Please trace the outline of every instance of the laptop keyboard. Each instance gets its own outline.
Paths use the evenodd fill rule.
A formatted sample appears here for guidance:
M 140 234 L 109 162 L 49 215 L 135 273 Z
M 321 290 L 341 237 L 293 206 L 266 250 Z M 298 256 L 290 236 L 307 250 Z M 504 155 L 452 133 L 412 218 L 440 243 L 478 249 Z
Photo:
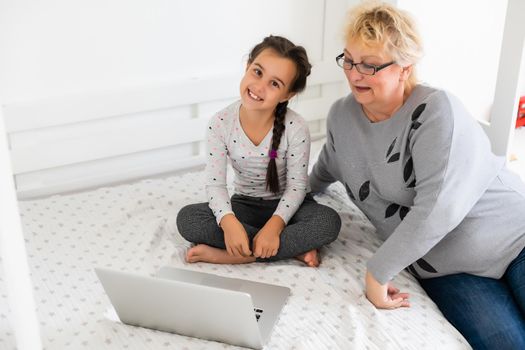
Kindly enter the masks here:
M 259 320 L 263 312 L 263 310 L 258 308 L 254 308 L 255 316 L 258 323 L 259 321 Z

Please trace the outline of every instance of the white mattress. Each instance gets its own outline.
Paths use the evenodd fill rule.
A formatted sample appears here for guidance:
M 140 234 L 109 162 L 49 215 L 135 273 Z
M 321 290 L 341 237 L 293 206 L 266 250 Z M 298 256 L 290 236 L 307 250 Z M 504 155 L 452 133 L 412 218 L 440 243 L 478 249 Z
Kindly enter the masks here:
M 235 266 L 185 263 L 184 257 L 188 244 L 178 235 L 174 224 L 177 211 L 186 204 L 205 201 L 202 172 L 157 179 L 20 203 L 35 296 L 43 343 L 46 349 L 215 349 L 235 348 L 218 343 L 124 325 L 110 320 L 104 315 L 110 304 L 93 270 L 96 265 L 153 275 L 161 266 L 168 265 L 284 285 L 291 288 L 292 293 L 274 330 L 267 349 L 470 349 L 464 339 L 444 318 L 430 299 L 426 296 L 413 277 L 404 272 L 394 281 L 400 289 L 411 294 L 411 308 L 392 311 L 376 310 L 363 295 L 363 281 L 366 261 L 379 244 L 367 219 L 349 201 L 341 185 L 333 184 L 327 194 L 317 197 L 319 202 L 332 206 L 341 214 L 343 224 L 339 239 L 321 250 L 322 263 L 319 268 L 309 268 L 295 260 L 267 264 L 259 263 Z M 15 349 L 14 339 L 9 326 L 5 287 L 0 277 L 0 349 Z

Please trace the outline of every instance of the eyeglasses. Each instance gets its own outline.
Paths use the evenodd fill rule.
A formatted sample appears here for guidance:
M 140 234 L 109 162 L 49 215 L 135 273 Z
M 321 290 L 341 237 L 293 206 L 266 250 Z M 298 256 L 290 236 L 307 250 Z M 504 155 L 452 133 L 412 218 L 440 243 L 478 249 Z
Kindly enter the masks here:
M 343 53 L 336 57 L 337 65 L 346 70 L 351 70 L 355 66 L 358 72 L 365 75 L 375 75 L 379 71 L 395 63 L 395 60 L 388 63 L 383 64 L 379 66 L 363 63 L 364 62 L 356 63 L 352 62 L 352 61 L 345 58 Z

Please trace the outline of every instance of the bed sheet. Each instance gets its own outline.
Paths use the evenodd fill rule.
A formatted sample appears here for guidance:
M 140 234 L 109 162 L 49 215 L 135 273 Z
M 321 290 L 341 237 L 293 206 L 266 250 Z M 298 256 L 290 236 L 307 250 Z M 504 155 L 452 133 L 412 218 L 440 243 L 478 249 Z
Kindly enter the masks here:
M 175 219 L 178 210 L 186 204 L 205 201 L 202 171 L 143 181 L 68 195 L 55 196 L 44 199 L 19 202 L 44 349 L 233 349 L 238 347 L 116 323 L 103 315 L 111 305 L 92 268 L 100 266 L 152 275 L 161 267 L 167 265 L 287 286 L 291 288 L 292 293 L 271 336 L 266 349 L 469 349 L 467 342 L 443 317 L 412 276 L 404 272 L 394 280 L 396 285 L 411 294 L 411 308 L 392 311 L 377 310 L 367 300 L 363 292 L 365 263 L 379 245 L 370 222 L 348 199 L 343 187 L 338 184 L 332 185 L 326 193 L 316 197 L 319 202 L 335 208 L 342 217 L 342 229 L 338 239 L 321 250 L 322 262 L 320 268 L 309 268 L 294 259 L 273 263 L 258 263 L 238 265 L 187 264 L 183 258 L 189 245 L 176 231 Z M 0 311 L 0 348 L 15 349 L 14 341 L 5 318 L 7 313 Z M 5 302 L 1 296 L 2 310 Z

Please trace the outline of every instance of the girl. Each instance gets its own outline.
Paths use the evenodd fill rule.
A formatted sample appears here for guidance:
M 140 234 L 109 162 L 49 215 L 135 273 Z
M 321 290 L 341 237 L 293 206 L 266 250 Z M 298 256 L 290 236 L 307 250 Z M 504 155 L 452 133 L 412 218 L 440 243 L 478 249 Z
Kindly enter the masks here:
M 337 213 L 332 209 L 317 203 L 307 191 L 307 176 L 310 142 L 309 131 L 303 118 L 287 107 L 289 99 L 304 89 L 311 67 L 305 49 L 280 36 L 269 36 L 253 48 L 249 56 L 245 73 L 240 85 L 240 100 L 220 111 L 209 121 L 207 141 L 206 190 L 209 203 L 192 204 L 181 209 L 177 217 L 177 225 L 180 233 L 185 239 L 197 245 L 188 250 L 186 258 L 189 263 L 200 262 L 237 264 L 258 261 L 272 261 L 295 257 L 312 267 L 319 266 L 317 249 L 335 240 L 339 232 L 341 222 Z M 226 186 L 227 158 L 231 161 L 235 176 L 234 185 L 235 193 L 230 199 Z

